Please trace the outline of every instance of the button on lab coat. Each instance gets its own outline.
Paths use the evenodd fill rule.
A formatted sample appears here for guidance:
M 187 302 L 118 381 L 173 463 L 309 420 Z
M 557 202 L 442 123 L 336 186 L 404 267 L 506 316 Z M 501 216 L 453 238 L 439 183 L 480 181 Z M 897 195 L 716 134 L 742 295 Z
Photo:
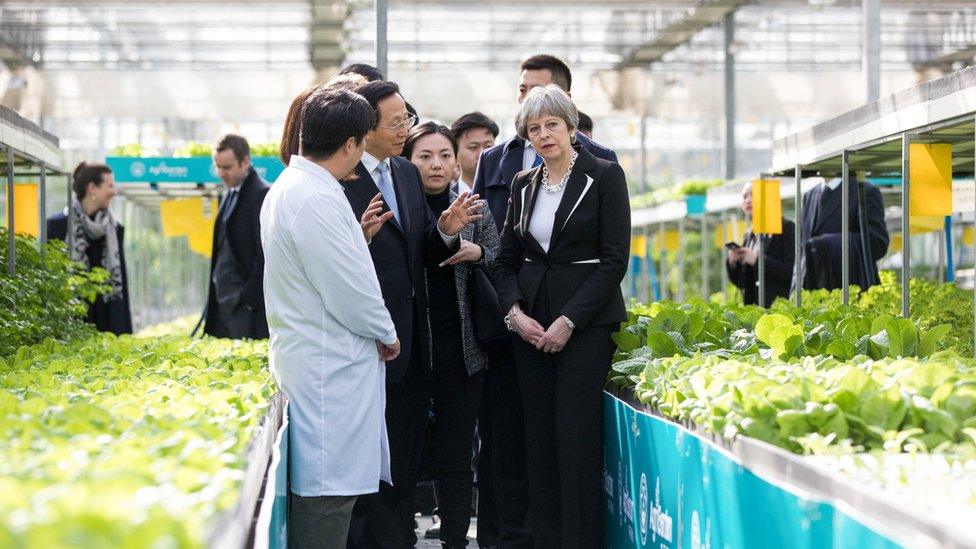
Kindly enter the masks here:
M 290 470 L 293 493 L 305 497 L 377 493 L 380 479 L 390 482 L 389 452 L 385 421 L 385 365 L 379 358 L 375 340 L 391 345 L 396 339 L 395 327 L 386 308 L 364 236 L 339 183 L 327 170 L 295 154 L 268 194 L 260 211 L 261 235 L 265 258 L 264 286 L 267 318 L 270 332 L 270 366 L 279 387 L 290 400 Z

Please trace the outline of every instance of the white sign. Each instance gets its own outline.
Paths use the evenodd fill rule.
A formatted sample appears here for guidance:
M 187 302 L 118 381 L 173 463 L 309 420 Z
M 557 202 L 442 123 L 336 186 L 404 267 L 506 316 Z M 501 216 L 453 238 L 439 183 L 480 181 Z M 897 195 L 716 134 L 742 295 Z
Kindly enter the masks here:
M 952 186 L 953 213 L 959 213 L 972 212 L 976 211 L 976 181 L 970 180 L 966 180 L 958 181 L 954 180 Z

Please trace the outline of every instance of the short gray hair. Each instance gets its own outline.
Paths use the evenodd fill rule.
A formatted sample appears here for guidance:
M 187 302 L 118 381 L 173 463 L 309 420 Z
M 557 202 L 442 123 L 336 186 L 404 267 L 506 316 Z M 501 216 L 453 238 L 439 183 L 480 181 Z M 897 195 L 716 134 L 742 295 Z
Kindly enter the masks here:
M 571 136 L 571 141 L 575 142 L 575 131 L 579 123 L 579 113 L 573 101 L 565 91 L 555 84 L 550 84 L 546 86 L 538 86 L 530 90 L 521 105 L 516 120 L 516 131 L 520 138 L 528 139 L 527 128 L 529 121 L 546 116 L 553 116 L 563 119 L 569 128 Z

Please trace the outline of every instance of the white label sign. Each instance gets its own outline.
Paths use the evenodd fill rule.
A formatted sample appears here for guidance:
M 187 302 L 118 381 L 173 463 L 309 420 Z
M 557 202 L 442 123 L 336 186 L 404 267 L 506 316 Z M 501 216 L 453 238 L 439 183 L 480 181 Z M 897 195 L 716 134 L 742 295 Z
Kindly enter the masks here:
M 953 181 L 952 195 L 953 201 L 953 212 L 957 213 L 972 212 L 976 211 L 976 183 L 972 180 L 965 180 L 961 181 Z

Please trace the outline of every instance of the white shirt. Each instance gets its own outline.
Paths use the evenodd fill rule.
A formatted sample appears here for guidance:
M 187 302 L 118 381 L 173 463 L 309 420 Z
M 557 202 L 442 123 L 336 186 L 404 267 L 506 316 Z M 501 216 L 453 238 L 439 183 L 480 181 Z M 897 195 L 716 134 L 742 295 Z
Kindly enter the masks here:
M 391 345 L 396 339 L 395 328 L 383 300 L 373 263 L 359 224 L 336 178 L 321 166 L 295 154 L 268 193 L 260 213 L 262 247 L 265 255 L 264 283 L 266 312 L 270 333 L 270 366 L 278 385 L 289 399 L 289 418 L 292 431 L 290 465 L 292 490 L 301 497 L 377 493 L 380 480 L 390 481 L 389 451 L 385 421 L 385 365 L 379 358 L 375 340 Z
M 456 180 L 456 186 L 455 190 L 457 193 L 459 195 L 465 192 L 471 194 L 473 187 L 467 183 L 460 177 Z
M 522 166 L 522 170 L 527 170 L 532 168 L 537 156 L 537 154 L 529 140 L 524 140 L 524 147 Z
M 550 193 L 543 188 L 538 191 L 531 215 L 529 226 L 529 232 L 539 243 L 544 251 L 548 252 L 554 224 L 555 220 L 555 215 L 565 191 L 566 185 L 564 185 L 558 192 Z
M 832 178 L 832 179 L 824 181 L 824 184 L 832 191 L 833 191 L 840 187 L 842 183 L 842 178 Z
M 391 180 L 395 188 L 396 184 L 392 177 L 392 171 L 389 158 L 380 161 L 368 152 L 364 152 L 361 158 L 361 162 L 373 179 L 375 184 L 379 187 L 380 175 L 378 167 L 381 162 L 386 164 L 391 176 Z M 445 244 L 450 248 L 458 237 L 458 235 L 448 236 L 442 232 L 438 226 L 437 230 Z M 399 211 L 403 211 L 400 207 Z

